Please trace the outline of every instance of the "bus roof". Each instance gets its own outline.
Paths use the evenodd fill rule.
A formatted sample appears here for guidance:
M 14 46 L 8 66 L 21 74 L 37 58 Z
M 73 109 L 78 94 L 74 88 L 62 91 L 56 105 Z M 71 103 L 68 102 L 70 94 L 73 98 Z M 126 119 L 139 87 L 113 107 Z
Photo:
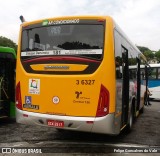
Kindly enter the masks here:
M 74 19 L 97 19 L 102 20 L 107 19 L 108 20 L 112 20 L 114 19 L 110 16 L 106 16 L 94 15 L 87 15 L 89 16 L 85 15 L 78 15 L 80 16 L 77 15 L 75 16 L 61 16 L 53 17 L 42 19 L 40 19 L 32 21 L 26 21 L 21 24 L 21 26 L 25 26 L 24 27 L 32 24 L 41 23 L 45 21 L 59 20 Z
M 14 49 L 13 48 L 0 46 L 0 54 L 1 52 L 6 53 L 12 53 L 15 58 L 16 58 L 16 54 Z

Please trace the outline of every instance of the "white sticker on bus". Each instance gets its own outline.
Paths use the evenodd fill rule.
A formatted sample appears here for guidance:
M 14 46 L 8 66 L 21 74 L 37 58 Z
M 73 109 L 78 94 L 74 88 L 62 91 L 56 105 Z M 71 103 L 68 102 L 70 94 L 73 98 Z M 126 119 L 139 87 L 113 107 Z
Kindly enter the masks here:
M 34 56 L 49 55 L 88 55 L 86 54 L 91 55 L 98 54 L 102 54 L 102 49 L 87 49 L 83 50 L 84 49 L 80 50 L 57 50 L 41 51 L 33 51 L 21 52 L 21 56 Z
M 40 94 L 40 79 L 29 79 L 29 94 Z

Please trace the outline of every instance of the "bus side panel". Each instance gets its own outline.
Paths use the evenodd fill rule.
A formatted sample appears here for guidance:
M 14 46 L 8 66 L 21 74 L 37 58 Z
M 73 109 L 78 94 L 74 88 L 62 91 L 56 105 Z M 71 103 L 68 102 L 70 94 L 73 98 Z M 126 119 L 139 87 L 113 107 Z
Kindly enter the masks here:
M 121 62 L 122 56 L 120 45 L 121 45 L 121 37 L 117 31 L 115 29 L 114 32 L 114 44 L 115 60 L 116 72 L 115 70 L 116 76 L 115 75 L 116 81 L 116 92 L 115 90 L 116 97 L 116 106 L 115 117 L 115 121 L 116 125 L 115 130 L 116 133 L 119 133 L 121 128 L 121 123 L 122 107 L 122 66 Z

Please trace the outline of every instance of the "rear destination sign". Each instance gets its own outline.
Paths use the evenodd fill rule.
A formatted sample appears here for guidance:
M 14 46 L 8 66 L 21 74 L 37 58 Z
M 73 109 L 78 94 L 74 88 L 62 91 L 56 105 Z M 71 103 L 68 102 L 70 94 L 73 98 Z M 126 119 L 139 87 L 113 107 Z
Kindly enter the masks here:
M 89 49 L 85 50 L 57 50 L 41 51 L 33 51 L 21 52 L 21 56 L 34 56 L 49 55 L 85 55 L 90 54 L 88 55 L 97 54 L 102 54 L 102 49 Z
M 51 21 L 47 20 L 44 20 L 42 24 L 43 26 L 48 25 L 52 25 L 65 24 L 70 24 L 74 23 L 72 24 L 79 23 L 80 20 L 78 19 L 69 19 L 67 20 L 55 20 Z

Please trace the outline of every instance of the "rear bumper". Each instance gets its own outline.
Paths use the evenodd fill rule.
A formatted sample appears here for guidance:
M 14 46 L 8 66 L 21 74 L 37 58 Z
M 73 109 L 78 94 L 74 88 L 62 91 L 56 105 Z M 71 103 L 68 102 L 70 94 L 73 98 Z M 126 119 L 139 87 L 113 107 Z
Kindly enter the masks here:
M 92 132 L 96 133 L 100 133 L 107 134 L 116 135 L 114 132 L 114 114 L 108 114 L 107 116 L 94 118 L 95 117 L 79 117 L 67 116 L 63 116 L 44 114 L 36 113 L 24 111 L 20 110 L 16 108 L 16 121 L 19 123 L 30 125 L 35 125 L 46 126 L 51 127 L 47 125 L 47 121 L 48 119 L 53 120 L 62 121 L 64 122 L 64 126 L 63 129 L 78 131 Z M 88 124 L 87 121 L 90 121 Z M 25 118 L 24 116 L 25 113 Z M 53 128 L 55 128 L 54 126 Z

